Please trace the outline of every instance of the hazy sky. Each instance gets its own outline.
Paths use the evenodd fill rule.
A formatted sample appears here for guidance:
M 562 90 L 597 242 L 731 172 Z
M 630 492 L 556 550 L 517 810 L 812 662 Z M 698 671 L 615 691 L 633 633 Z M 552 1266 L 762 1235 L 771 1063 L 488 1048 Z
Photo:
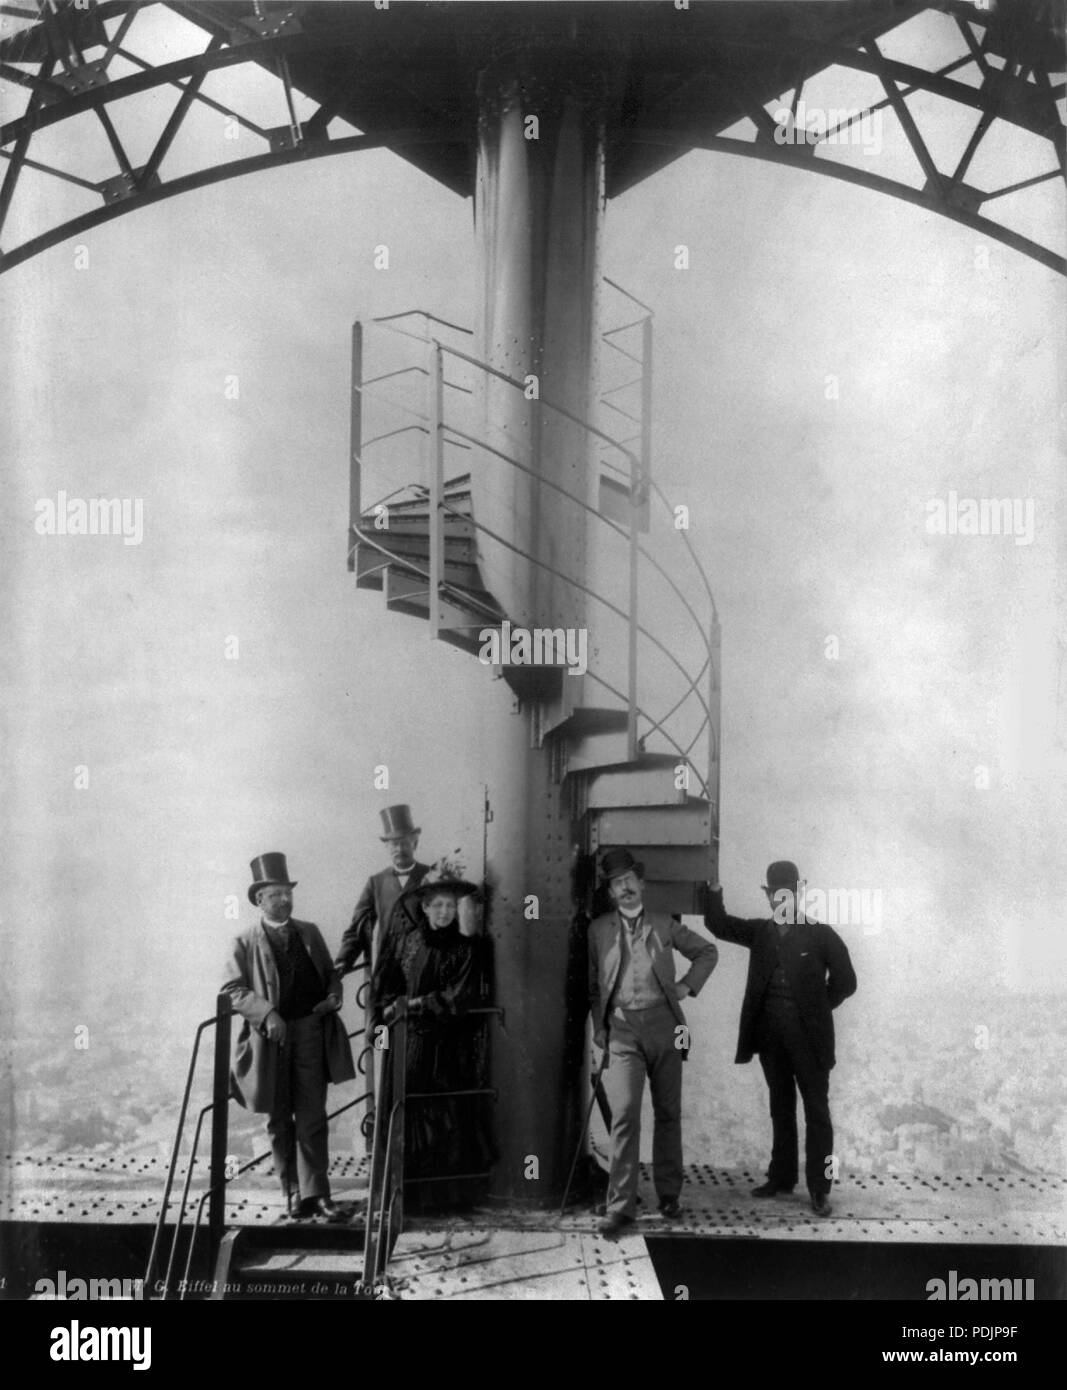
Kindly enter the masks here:
M 338 940 L 364 876 L 381 863 L 376 811 L 390 800 L 415 803 L 430 854 L 473 844 L 482 787 L 494 774 L 488 732 L 506 718 L 500 691 L 474 659 L 429 641 L 424 623 L 387 612 L 380 594 L 357 592 L 345 566 L 350 322 L 419 305 L 462 323 L 476 320 L 472 207 L 388 153 L 336 157 L 220 185 L 119 218 L 85 237 L 90 265 L 77 269 L 74 243 L 60 245 L 0 281 L 4 530 L 7 932 L 18 1002 L 58 988 L 91 1003 L 118 985 L 132 1001 L 190 1019 L 206 1012 L 227 934 L 226 895 L 244 896 L 251 856 L 282 848 L 299 883 L 296 909 Z M 724 627 L 722 876 L 731 910 L 756 914 L 767 860 L 793 856 L 812 882 L 881 890 L 884 930 L 852 942 L 858 968 L 894 996 L 936 985 L 1062 987 L 1065 955 L 1058 897 L 1067 875 L 1063 687 L 1063 280 L 1020 255 L 895 200 L 753 161 L 694 152 L 607 207 L 603 269 L 656 309 L 655 473 L 670 495 L 692 507 L 692 538 L 713 580 Z M 58 494 L 142 499 L 144 539 L 37 535 L 35 505 Z M 1033 500 L 1033 541 L 926 533 L 927 502 L 957 496 Z M 1053 235 L 1063 242 L 1059 195 L 1045 188 Z M 373 768 L 390 765 L 389 793 L 374 790 Z M 390 246 L 389 271 L 374 270 L 373 249 Z M 690 270 L 673 268 L 677 244 L 690 247 Z M 221 139 L 214 115 L 197 139 Z M 947 151 L 967 133 L 941 130 Z

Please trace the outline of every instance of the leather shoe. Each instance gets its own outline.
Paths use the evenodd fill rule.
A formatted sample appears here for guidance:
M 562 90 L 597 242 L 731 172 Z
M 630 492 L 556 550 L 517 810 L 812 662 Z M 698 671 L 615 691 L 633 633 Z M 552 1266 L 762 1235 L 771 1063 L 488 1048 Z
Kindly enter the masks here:
M 669 1198 L 660 1202 L 659 1206 L 659 1210 L 662 1217 L 669 1220 L 677 1219 L 681 1214 L 682 1210 L 678 1198 Z
M 831 1215 L 832 1209 L 828 1194 L 824 1193 L 811 1193 L 811 1206 L 814 1213 L 822 1217 L 826 1217 Z
M 305 1199 L 301 1202 L 300 1211 L 301 1216 L 308 1217 L 319 1216 L 331 1221 L 338 1219 L 341 1214 L 339 1208 L 333 1203 L 329 1197 L 320 1196 Z
M 634 1224 L 634 1217 L 616 1212 L 608 1215 L 598 1226 L 598 1233 L 605 1238 L 612 1239 L 617 1237 L 625 1228 Z
M 752 1195 L 759 1198 L 763 1198 L 776 1196 L 780 1194 L 787 1194 L 793 1191 L 793 1186 L 785 1186 L 769 1180 L 768 1181 L 752 1189 Z

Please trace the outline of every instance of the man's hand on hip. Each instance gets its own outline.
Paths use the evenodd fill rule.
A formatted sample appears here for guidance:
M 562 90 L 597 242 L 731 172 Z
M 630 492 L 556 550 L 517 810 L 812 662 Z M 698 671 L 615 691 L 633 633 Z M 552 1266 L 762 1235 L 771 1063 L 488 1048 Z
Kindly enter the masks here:
M 328 1013 L 335 1012 L 341 1008 L 341 1000 L 336 994 L 328 994 L 325 998 L 313 1007 L 312 1013 L 318 1015 L 323 1015 Z

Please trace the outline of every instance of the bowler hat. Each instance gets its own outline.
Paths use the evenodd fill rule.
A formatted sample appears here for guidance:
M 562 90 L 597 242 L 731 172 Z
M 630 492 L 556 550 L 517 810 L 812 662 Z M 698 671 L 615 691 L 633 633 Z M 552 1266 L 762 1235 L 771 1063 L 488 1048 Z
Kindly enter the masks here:
M 259 890 L 267 886 L 280 885 L 292 888 L 297 886 L 295 882 L 289 880 L 285 854 L 276 852 L 272 852 L 260 856 L 252 860 L 250 865 L 253 881 L 248 891 L 248 896 L 251 903 L 256 906 L 256 895 Z
M 644 864 L 634 859 L 629 849 L 620 848 L 607 851 L 603 856 L 600 862 L 600 873 L 603 882 L 608 883 L 614 878 L 632 871 L 640 878 L 644 879 Z
M 790 861 L 775 861 L 770 864 L 766 872 L 766 888 L 772 891 L 785 888 L 794 891 L 798 888 L 799 873 L 796 865 Z
M 383 825 L 382 840 L 412 835 L 420 833 L 420 827 L 415 826 L 413 820 L 410 808 L 407 804 L 399 804 L 382 809 L 380 813 Z

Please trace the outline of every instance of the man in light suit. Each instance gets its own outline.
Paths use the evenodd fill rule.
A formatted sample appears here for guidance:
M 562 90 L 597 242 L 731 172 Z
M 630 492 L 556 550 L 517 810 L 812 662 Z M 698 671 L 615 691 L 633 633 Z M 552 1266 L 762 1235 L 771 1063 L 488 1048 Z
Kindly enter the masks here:
M 335 960 L 336 968 L 342 976 L 354 969 L 365 959 L 371 968 L 376 964 L 394 905 L 403 892 L 418 885 L 430 867 L 414 859 L 421 829 L 414 824 L 409 805 L 399 804 L 380 811 L 383 827 L 382 841 L 387 845 L 391 861 L 390 866 L 372 875 L 365 884 L 354 909 L 350 925 L 345 932 Z
M 746 947 L 750 952 L 746 988 L 742 1006 L 736 1063 L 747 1063 L 758 1052 L 768 1087 L 773 1134 L 772 1153 L 766 1181 L 752 1191 L 760 1199 L 792 1191 L 798 1179 L 797 1089 L 803 1098 L 806 1130 L 806 1182 L 813 1210 L 819 1216 L 831 1215 L 833 1131 L 829 1105 L 829 1074 L 835 1063 L 835 1038 L 832 1011 L 855 992 L 858 985 L 846 945 L 831 927 L 806 918 L 800 909 L 798 869 L 790 860 L 770 863 L 764 890 L 773 908 L 771 919 L 740 919 L 726 914 L 721 887 L 707 889 L 705 924 L 716 937 Z
M 270 853 L 253 860 L 249 901 L 260 910 L 261 918 L 233 941 L 223 989 L 244 1021 L 237 1038 L 231 1083 L 237 1099 L 251 1111 L 268 1114 L 267 1130 L 289 1215 L 335 1218 L 340 1214 L 330 1198 L 326 1105 L 327 1083 L 351 1080 L 356 1075 L 350 1045 L 337 1011 L 341 1008 L 342 985 L 318 926 L 291 918 L 293 897 L 284 854 Z
M 688 1051 L 688 1031 L 679 1000 L 698 992 L 717 964 L 717 947 L 668 915 L 643 911 L 644 868 L 627 849 L 606 852 L 600 869 L 615 909 L 595 919 L 589 927 L 589 989 L 595 1046 L 609 1049 L 604 1085 L 612 1113 L 610 1174 L 601 1234 L 613 1238 L 635 1219 L 639 1173 L 641 1105 L 646 1074 L 649 1080 L 654 1110 L 653 1176 L 662 1216 L 677 1217 L 683 1177 L 681 1122 L 682 1063 Z M 693 963 L 682 981 L 676 981 L 673 953 L 676 949 Z

